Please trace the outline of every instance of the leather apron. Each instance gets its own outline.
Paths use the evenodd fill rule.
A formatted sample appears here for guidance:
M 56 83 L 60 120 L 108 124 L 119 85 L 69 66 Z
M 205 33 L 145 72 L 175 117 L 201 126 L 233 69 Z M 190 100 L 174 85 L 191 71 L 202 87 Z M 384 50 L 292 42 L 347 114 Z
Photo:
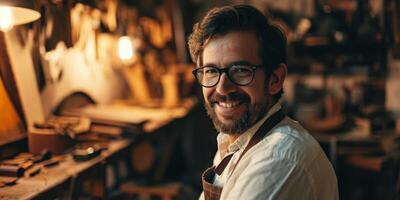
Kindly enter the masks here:
M 216 167 L 214 166 L 207 169 L 202 175 L 202 181 L 204 196 L 205 200 L 219 200 L 223 188 L 213 185 L 215 174 L 221 175 L 231 159 L 234 154 L 229 155 L 224 157 L 224 158 Z M 257 131 L 250 140 L 233 168 L 232 172 L 245 153 L 251 148 L 263 139 L 266 134 L 286 116 L 281 109 L 275 113 L 265 121 L 261 127 Z

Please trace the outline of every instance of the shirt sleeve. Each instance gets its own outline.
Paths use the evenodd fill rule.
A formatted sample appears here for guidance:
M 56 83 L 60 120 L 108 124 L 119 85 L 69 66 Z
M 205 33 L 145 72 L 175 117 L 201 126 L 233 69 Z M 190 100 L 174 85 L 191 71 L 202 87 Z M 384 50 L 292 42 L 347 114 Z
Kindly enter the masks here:
M 199 200 L 204 200 L 204 191 L 202 191 L 198 199 Z
M 264 159 L 253 163 L 239 175 L 234 185 L 227 195 L 224 195 L 226 200 L 231 199 L 236 199 L 257 200 L 261 199 L 276 200 L 287 200 L 292 199 L 303 200 L 312 200 L 316 198 L 314 194 L 314 189 L 308 176 L 308 173 L 295 164 L 283 159 Z

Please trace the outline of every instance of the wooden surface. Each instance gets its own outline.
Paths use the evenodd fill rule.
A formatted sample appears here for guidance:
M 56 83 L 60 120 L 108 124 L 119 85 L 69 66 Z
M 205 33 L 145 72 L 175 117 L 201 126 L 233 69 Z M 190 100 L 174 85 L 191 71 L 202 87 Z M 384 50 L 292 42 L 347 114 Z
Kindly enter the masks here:
M 63 161 L 61 161 L 59 165 L 52 167 L 43 169 L 39 174 L 33 177 L 24 177 L 19 179 L 16 185 L 0 188 L 0 199 L 34 199 L 43 196 L 47 193 L 50 193 L 58 187 L 65 185 L 67 190 L 71 187 L 69 182 L 74 182 L 74 179 L 78 178 L 86 171 L 99 165 L 104 164 L 115 155 L 119 152 L 127 148 L 131 144 L 130 140 L 125 139 L 111 142 L 108 147 L 108 149 L 103 151 L 100 156 L 88 161 L 79 162 L 75 162 L 69 154 L 65 156 Z M 104 175 L 103 173 L 98 175 Z
M 22 138 L 26 137 L 24 126 L 22 107 L 21 106 L 16 85 L 14 80 L 14 76 L 11 69 L 11 65 L 9 59 L 3 33 L 0 33 L 0 120 L 1 124 L 0 129 L 0 145 L 7 144 L 13 142 Z
M 5 89 L 1 76 L 0 77 L 0 120 L 1 124 L 0 129 L 0 145 L 3 144 L 14 141 L 17 139 L 22 138 L 20 137 L 25 136 L 23 128 L 23 125 Z
M 138 105 L 131 105 L 127 102 L 123 102 L 123 101 L 108 105 L 90 105 L 82 108 L 69 110 L 62 113 L 62 114 L 67 115 L 82 115 L 90 118 L 94 122 L 111 122 L 129 124 L 137 125 L 139 124 L 143 125 L 143 132 L 152 132 L 154 131 L 175 119 L 179 118 L 183 118 L 193 107 L 197 103 L 195 99 L 185 99 L 181 101 L 179 106 L 173 107 L 146 107 Z
M 0 31 L 0 75 L 3 80 L 2 80 L 7 93 L 17 112 L 22 121 L 23 120 L 24 114 L 22 109 L 22 105 L 18 94 L 18 90 L 14 75 L 10 61 L 7 51 L 7 46 L 5 42 L 4 33 Z
M 181 184 L 177 183 L 172 183 L 161 185 L 144 186 L 142 185 L 136 184 L 133 182 L 128 182 L 121 185 L 121 191 L 130 195 L 139 195 L 140 200 L 141 199 L 152 196 L 161 197 L 162 200 L 171 200 L 176 197 L 177 197 L 181 188 Z
M 357 127 L 347 132 L 339 133 L 315 133 L 311 135 L 318 141 L 323 144 L 328 144 L 329 150 L 328 154 L 329 159 L 334 166 L 336 165 L 337 157 L 344 156 L 352 156 L 358 155 L 377 154 L 382 153 L 385 151 L 383 142 L 392 140 L 399 136 L 399 133 L 393 132 L 394 131 L 377 134 L 369 134 L 365 132 L 361 127 Z
M 394 137 L 398 136 L 400 134 L 393 131 L 384 132 L 377 134 L 372 134 L 366 133 L 363 129 L 359 127 L 356 127 L 346 132 L 334 133 L 311 133 L 318 141 L 323 142 L 332 142 L 330 141 L 335 140 L 338 142 L 355 142 L 366 143 L 370 142 L 371 143 L 380 142 L 382 139 Z

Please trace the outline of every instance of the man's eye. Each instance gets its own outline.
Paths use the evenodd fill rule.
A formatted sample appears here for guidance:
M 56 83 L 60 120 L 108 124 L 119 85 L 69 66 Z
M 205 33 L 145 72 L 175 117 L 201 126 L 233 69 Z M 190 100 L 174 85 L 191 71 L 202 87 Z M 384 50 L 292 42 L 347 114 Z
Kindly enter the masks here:
M 231 73 L 241 75 L 248 75 L 252 73 L 252 70 L 250 68 L 246 67 L 234 67 L 233 69 L 232 67 Z
M 207 74 L 216 74 L 219 72 L 217 70 L 213 69 L 204 69 L 204 73 Z

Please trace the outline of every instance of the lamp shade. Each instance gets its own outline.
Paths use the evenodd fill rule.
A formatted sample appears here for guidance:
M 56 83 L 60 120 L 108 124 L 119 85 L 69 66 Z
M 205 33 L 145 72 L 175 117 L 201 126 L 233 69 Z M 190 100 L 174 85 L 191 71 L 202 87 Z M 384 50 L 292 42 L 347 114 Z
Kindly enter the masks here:
M 30 9 L 30 7 L 25 4 L 21 4 L 21 5 L 15 3 L 21 3 L 20 1 L 16 1 L 12 2 L 14 4 L 9 4 L 11 3 L 3 0 L 0 0 L 0 29 L 4 31 L 6 31 L 10 29 L 14 26 L 24 24 L 35 21 L 36 20 L 40 18 L 40 13 L 32 9 Z
M 13 19 L 13 25 L 19 25 L 24 24 L 35 21 L 36 20 L 40 18 L 40 13 L 34 10 L 26 8 L 10 6 L 0 6 L 0 11 L 2 11 L 2 9 L 9 9 L 11 12 Z

